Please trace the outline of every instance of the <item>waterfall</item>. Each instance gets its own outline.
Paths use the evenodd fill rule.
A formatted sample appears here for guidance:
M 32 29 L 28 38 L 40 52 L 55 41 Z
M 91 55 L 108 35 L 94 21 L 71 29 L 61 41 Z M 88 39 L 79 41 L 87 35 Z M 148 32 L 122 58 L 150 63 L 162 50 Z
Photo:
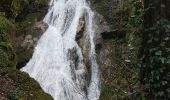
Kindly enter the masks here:
M 41 37 L 36 46 L 32 57 L 25 67 L 20 70 L 29 74 L 33 78 L 38 81 L 44 91 L 48 93 L 56 100 L 98 100 L 100 95 L 100 86 L 99 67 L 96 60 L 96 56 L 94 39 L 93 22 L 94 14 L 86 0 L 51 0 L 49 3 L 49 9 L 47 14 L 44 19 L 44 22 L 48 24 L 48 28 L 44 34 Z M 90 74 L 88 74 L 86 65 L 84 61 L 82 50 L 76 40 L 76 36 L 78 31 L 78 27 L 80 26 L 80 20 L 84 17 L 86 18 L 85 23 L 86 23 L 84 32 L 87 36 L 90 44 L 89 58 L 90 62 Z M 90 77 L 88 81 L 87 77 Z

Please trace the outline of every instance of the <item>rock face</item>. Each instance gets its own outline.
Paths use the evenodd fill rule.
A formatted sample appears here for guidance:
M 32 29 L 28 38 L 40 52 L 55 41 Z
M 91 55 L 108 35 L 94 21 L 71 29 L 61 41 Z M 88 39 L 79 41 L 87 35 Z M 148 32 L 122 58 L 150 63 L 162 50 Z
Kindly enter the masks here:
M 98 47 L 102 46 L 103 42 L 102 36 L 101 34 L 105 32 L 109 32 L 110 31 L 109 27 L 104 19 L 101 15 L 96 12 L 95 13 L 93 25 L 94 26 L 93 28 L 94 34 L 95 32 L 94 41 L 96 46 L 96 50 L 97 52 L 100 48 Z M 88 55 L 89 52 L 87 51 L 91 50 L 88 48 L 90 48 L 89 44 L 89 40 L 87 40 L 86 36 L 87 38 L 87 36 L 84 31 L 85 31 L 84 28 L 85 23 L 86 25 L 85 20 L 89 20 L 87 19 L 83 19 L 79 22 L 81 23 L 79 27 L 80 32 L 79 30 L 77 33 L 77 41 L 81 48 L 82 48 L 82 53 L 83 51 L 84 56 Z
M 110 30 L 109 26 L 108 25 L 103 16 L 96 12 L 95 11 L 94 24 L 94 28 L 95 36 L 96 34 L 94 41 L 95 39 L 96 45 L 101 44 L 103 43 L 101 43 L 102 37 L 102 35 L 101 34 L 105 32 L 109 32 Z
M 33 52 L 34 48 L 36 45 L 38 41 L 38 40 L 43 33 L 45 32 L 48 27 L 48 25 L 42 21 L 38 21 L 40 22 L 34 22 L 36 23 L 32 26 L 34 27 L 31 27 L 31 33 L 29 34 L 25 34 L 27 35 L 22 34 L 21 36 L 17 37 L 16 36 L 15 43 L 16 43 L 15 46 L 16 51 L 17 55 L 17 68 L 19 69 L 23 67 L 24 65 L 25 67 L 25 65 L 31 57 Z
M 103 39 L 102 34 L 104 34 L 111 31 L 110 30 L 110 29 L 105 20 L 99 13 L 95 12 L 94 20 L 93 25 L 93 30 L 95 34 L 94 38 L 94 42 L 96 46 L 96 48 L 95 48 L 97 55 L 96 53 L 97 61 L 101 70 L 101 77 L 103 76 L 102 74 L 104 71 L 105 68 L 106 70 L 106 64 L 108 67 L 108 63 L 111 64 L 111 62 L 110 58 L 107 58 L 110 53 L 109 48 L 106 48 L 103 42 L 104 42 Z M 82 18 L 82 20 L 80 20 L 80 23 L 78 29 L 79 31 L 77 32 L 77 36 L 76 40 L 79 46 L 81 47 L 84 58 L 85 64 L 87 67 L 88 75 L 91 71 L 90 66 L 89 51 L 90 53 L 90 41 L 88 39 L 88 35 L 85 34 L 85 29 L 84 31 L 86 24 L 85 22 L 88 22 L 86 18 Z M 90 80 L 88 76 L 87 78 L 89 80 Z M 100 80 L 104 81 L 104 79 L 102 79 Z M 74 56 L 76 57 L 75 54 Z M 106 60 L 103 60 L 104 59 Z
M 31 49 L 35 47 L 37 42 L 38 42 L 38 40 L 43 33 L 45 32 L 48 27 L 48 25 L 41 21 L 40 22 L 36 22 L 32 29 L 33 33 L 36 33 L 32 35 L 30 34 L 29 34 L 25 36 L 24 35 L 24 39 L 21 45 L 21 47 L 28 49 L 27 50 Z

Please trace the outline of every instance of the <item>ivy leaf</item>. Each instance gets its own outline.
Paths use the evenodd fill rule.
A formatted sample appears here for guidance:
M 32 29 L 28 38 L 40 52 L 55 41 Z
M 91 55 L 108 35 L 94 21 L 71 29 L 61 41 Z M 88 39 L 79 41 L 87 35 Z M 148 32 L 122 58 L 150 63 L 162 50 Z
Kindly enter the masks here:
M 170 59 L 167 59 L 166 63 L 169 64 L 170 64 Z
M 148 43 L 152 43 L 152 39 L 151 39 L 146 42 Z
M 159 45 L 163 47 L 165 46 L 165 42 L 163 42 Z
M 161 91 L 157 93 L 157 96 L 163 96 L 165 94 L 163 93 L 165 92 Z
M 159 41 L 159 39 L 157 38 L 152 38 L 156 41 Z
M 164 65 L 165 61 L 165 58 L 162 57 L 161 60 L 161 61 Z
M 164 38 L 165 41 L 168 41 L 169 39 L 169 37 Z
M 162 81 L 162 85 L 166 85 L 167 83 L 167 81 Z
M 170 29 L 170 25 L 166 25 L 168 26 L 166 27 Z
M 170 48 L 166 48 L 166 51 L 169 52 L 170 52 Z
M 154 55 L 161 56 L 162 55 L 162 51 L 158 51 L 154 53 L 156 54 Z

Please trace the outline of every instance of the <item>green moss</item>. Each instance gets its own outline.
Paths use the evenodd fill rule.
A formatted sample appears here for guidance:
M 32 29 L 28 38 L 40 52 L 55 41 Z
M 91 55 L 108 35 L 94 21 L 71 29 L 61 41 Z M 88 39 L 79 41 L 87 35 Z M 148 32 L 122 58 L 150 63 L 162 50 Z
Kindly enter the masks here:
M 53 100 L 51 96 L 45 93 L 44 92 L 38 83 L 33 79 L 29 77 L 29 75 L 23 72 L 18 71 L 18 70 L 7 68 L 0 68 L 0 75 L 7 76 L 13 80 L 16 84 L 18 89 L 16 90 L 18 91 L 12 91 L 8 94 L 8 98 L 14 97 L 18 99 L 9 99 L 12 100 Z
M 5 16 L 5 13 L 4 12 L 0 12 L 0 16 Z
M 32 91 L 28 93 L 28 91 L 26 95 L 22 97 L 23 99 L 24 100 L 29 100 L 27 99 L 34 100 L 54 100 L 50 97 L 52 96 L 48 96 L 50 95 L 44 93 L 44 92 L 40 90 L 35 90 L 37 91 Z
M 26 94 L 23 96 L 24 100 L 27 100 L 28 98 L 30 99 L 31 97 L 31 100 L 52 100 L 51 96 L 48 95 L 42 91 L 42 89 L 38 83 L 33 79 L 29 77 L 29 75 L 23 72 L 17 71 L 16 76 L 16 82 L 18 83 L 20 90 L 24 91 Z

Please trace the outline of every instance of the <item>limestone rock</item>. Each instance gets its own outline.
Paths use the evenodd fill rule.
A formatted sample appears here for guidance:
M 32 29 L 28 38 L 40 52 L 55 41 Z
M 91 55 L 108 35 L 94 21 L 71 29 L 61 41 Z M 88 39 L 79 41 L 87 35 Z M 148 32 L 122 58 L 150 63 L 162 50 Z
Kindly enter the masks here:
M 111 31 L 110 30 L 109 25 L 108 27 L 107 23 L 103 17 L 104 16 L 102 16 L 96 12 L 94 14 L 93 24 L 94 38 L 94 42 L 96 47 L 95 49 L 97 54 L 96 55 L 98 61 L 97 61 L 99 64 L 100 69 L 104 69 L 105 65 L 105 63 L 109 62 L 110 60 L 105 56 L 106 54 L 107 49 L 104 48 L 103 42 L 102 33 L 107 32 Z M 88 23 L 84 23 L 89 21 L 88 20 L 88 19 L 86 15 L 84 15 L 84 16 L 80 21 L 80 22 L 77 33 L 76 39 L 79 46 L 81 47 L 84 59 L 85 64 L 87 68 L 88 74 L 89 74 L 91 69 L 90 68 L 90 59 L 89 55 L 91 47 L 90 45 L 90 41 L 87 33 L 86 32 L 86 27 Z M 105 58 L 105 60 L 102 59 Z M 109 56 L 109 53 L 108 54 Z

